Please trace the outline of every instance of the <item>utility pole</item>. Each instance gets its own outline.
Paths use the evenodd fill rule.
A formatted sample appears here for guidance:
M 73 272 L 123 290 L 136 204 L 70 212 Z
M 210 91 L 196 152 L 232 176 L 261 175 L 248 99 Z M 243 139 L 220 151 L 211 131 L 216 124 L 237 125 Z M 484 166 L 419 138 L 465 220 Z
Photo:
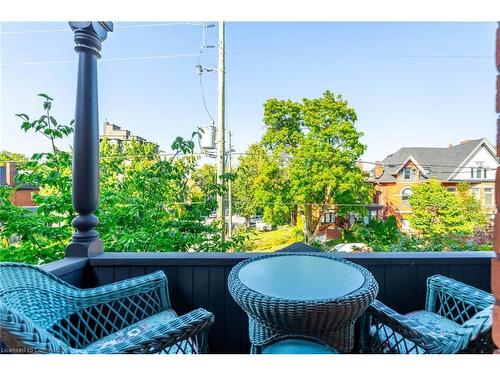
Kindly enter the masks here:
M 230 178 L 228 181 L 228 216 L 229 214 L 228 221 L 228 237 L 231 238 L 232 236 L 232 217 L 233 213 L 232 200 L 232 181 Z M 230 130 L 229 133 L 229 145 L 228 166 L 228 170 L 230 174 L 232 171 L 232 134 Z
M 217 153 L 216 157 L 217 167 L 217 185 L 223 185 L 223 176 L 225 172 L 225 91 L 225 26 L 223 21 L 220 21 L 218 25 L 219 42 L 218 65 L 218 107 L 217 118 L 218 122 L 217 131 Z M 225 235 L 225 205 L 224 196 L 221 192 L 217 197 L 217 219 L 222 223 L 222 238 L 224 241 Z

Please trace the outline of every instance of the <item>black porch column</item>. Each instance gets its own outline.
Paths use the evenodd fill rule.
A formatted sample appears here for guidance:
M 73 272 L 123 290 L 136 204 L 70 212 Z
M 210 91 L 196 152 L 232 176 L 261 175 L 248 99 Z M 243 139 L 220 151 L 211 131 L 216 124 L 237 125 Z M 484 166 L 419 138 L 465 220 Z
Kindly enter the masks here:
M 107 33 L 112 31 L 113 27 L 112 22 L 68 22 L 74 33 L 75 49 L 78 54 L 78 71 L 73 150 L 72 183 L 72 195 L 73 205 L 78 215 L 72 222 L 76 230 L 70 243 L 66 249 L 66 257 L 89 257 L 103 252 L 102 242 L 95 228 L 100 223 L 94 213 L 98 206 L 99 194 L 99 130 L 98 109 L 97 60 L 100 56 L 102 42 L 107 38 Z

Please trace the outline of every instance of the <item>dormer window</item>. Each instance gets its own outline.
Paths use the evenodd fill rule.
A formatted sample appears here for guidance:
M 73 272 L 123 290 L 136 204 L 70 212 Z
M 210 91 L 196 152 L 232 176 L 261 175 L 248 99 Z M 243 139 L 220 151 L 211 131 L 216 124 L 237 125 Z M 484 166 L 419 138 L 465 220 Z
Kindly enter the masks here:
M 414 181 L 416 180 L 417 172 L 415 168 L 413 168 L 405 167 L 402 171 L 402 176 L 404 180 L 410 181 Z

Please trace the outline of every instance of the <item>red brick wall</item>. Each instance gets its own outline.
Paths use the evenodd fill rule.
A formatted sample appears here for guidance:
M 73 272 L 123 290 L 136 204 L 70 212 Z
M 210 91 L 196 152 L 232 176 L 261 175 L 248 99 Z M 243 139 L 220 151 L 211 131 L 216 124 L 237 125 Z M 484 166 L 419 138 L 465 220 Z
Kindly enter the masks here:
M 494 243 L 494 247 L 496 254 L 496 259 L 492 259 L 492 274 L 491 283 L 492 291 L 496 297 L 496 303 L 494 308 L 493 325 L 493 329 L 492 333 L 494 342 L 497 347 L 500 348 L 500 214 L 497 212 L 500 211 L 500 167 L 497 169 L 495 185 L 496 199 L 497 213 L 495 217 L 495 227 L 494 234 L 495 238 Z M 496 37 L 496 55 L 497 77 L 496 110 L 499 116 L 497 123 L 497 155 L 500 156 L 500 22 L 498 23 Z M 500 354 L 500 349 L 495 353 Z
M 32 193 L 36 193 L 38 191 L 36 190 L 27 189 L 25 190 L 18 190 L 14 192 L 11 198 L 11 201 L 14 205 L 19 206 L 35 206 L 35 204 L 32 199 Z

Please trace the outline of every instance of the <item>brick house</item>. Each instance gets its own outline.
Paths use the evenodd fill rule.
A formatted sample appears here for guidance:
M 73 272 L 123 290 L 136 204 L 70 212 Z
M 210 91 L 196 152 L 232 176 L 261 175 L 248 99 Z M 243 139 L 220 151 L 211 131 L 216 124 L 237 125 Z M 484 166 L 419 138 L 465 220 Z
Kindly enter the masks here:
M 11 201 L 14 205 L 27 208 L 31 210 L 36 210 L 36 206 L 33 200 L 33 194 L 38 192 L 40 190 L 36 187 L 31 185 L 16 185 L 15 178 L 17 171 L 16 166 L 14 162 L 7 162 L 4 166 L 0 166 L 0 186 L 7 186 L 16 187 L 16 188 L 11 198 Z
M 493 217 L 496 211 L 495 204 L 495 172 L 500 163 L 496 154 L 496 150 L 486 138 L 464 141 L 456 145 L 441 148 L 429 147 L 405 147 L 388 156 L 381 162 L 377 162 L 370 172 L 369 181 L 373 183 L 375 187 L 374 203 L 382 206 L 377 215 L 380 219 L 391 215 L 395 215 L 403 230 L 410 230 L 408 217 L 412 212 L 408 199 L 412 192 L 412 188 L 415 184 L 426 181 L 432 178 L 439 180 L 446 189 L 451 192 L 456 192 L 458 183 L 465 182 L 470 184 L 472 192 L 480 202 L 483 209 Z

